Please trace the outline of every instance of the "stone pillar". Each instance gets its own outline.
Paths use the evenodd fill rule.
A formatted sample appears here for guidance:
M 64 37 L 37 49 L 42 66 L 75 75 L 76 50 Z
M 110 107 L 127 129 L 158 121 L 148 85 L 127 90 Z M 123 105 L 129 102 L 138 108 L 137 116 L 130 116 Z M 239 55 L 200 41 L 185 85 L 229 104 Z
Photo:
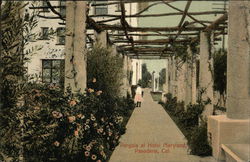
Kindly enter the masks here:
M 133 77 L 129 75 L 132 75 L 130 73 L 132 70 L 132 65 L 131 60 L 128 56 L 127 58 L 127 78 L 128 76 L 127 85 L 128 93 L 131 95 L 132 94 L 131 91 L 132 79 L 130 84 L 130 78 L 131 78 Z
M 86 43 L 86 2 L 82 1 L 67 1 L 66 4 L 66 15 L 66 38 L 65 53 L 66 51 L 65 60 L 65 91 L 68 86 L 72 89 L 72 92 L 84 92 L 86 88 L 86 80 L 87 76 L 86 71 L 86 51 L 85 47 Z
M 185 101 L 185 105 L 191 104 L 195 104 L 196 102 L 196 68 L 195 63 L 196 65 L 195 59 L 191 50 L 191 49 L 190 45 L 187 50 L 188 56 L 191 59 L 187 60 L 186 69 L 186 74 L 185 78 L 186 88 Z
M 97 32 L 95 32 L 96 43 L 100 45 L 101 47 L 106 48 L 107 46 L 107 32 L 105 31 L 103 31 L 99 33 Z
M 213 65 L 212 50 L 212 46 L 213 46 L 211 41 L 211 34 L 206 32 L 201 32 L 200 37 L 200 79 L 199 77 L 200 83 L 199 92 L 200 92 L 202 100 L 205 101 L 209 100 L 212 102 L 211 103 L 206 105 L 204 110 L 203 115 L 205 118 L 209 115 L 212 115 L 213 111 Z
M 171 62 L 170 60 L 171 63 L 169 64 L 170 66 L 169 71 L 170 69 L 170 83 L 169 90 L 170 92 L 173 96 L 174 97 L 178 96 L 177 95 L 177 86 L 176 82 L 177 84 L 176 80 L 177 80 L 176 76 L 177 70 L 176 65 L 176 61 L 174 57 L 172 57 L 170 58 Z
M 166 76 L 165 85 L 163 90 L 165 93 L 169 93 L 169 61 L 170 60 L 166 59 L 166 75 L 165 73 Z
M 186 81 L 187 83 L 186 77 L 187 67 L 187 63 L 183 63 L 181 67 L 178 68 L 177 73 L 177 100 L 180 102 L 184 101 L 185 103 L 186 89 Z
M 153 70 L 152 77 L 152 92 L 155 92 L 155 72 Z
M 196 67 L 196 58 L 194 58 L 192 59 L 191 76 L 191 94 L 192 98 L 191 100 L 191 104 L 195 104 L 197 100 L 197 88 L 196 84 L 197 78 L 196 72 L 197 74 Z
M 228 48 L 227 63 L 227 117 L 234 119 L 246 119 L 250 117 L 250 12 L 249 1 L 230 1 L 229 28 Z
M 208 133 L 211 138 L 211 145 L 213 149 L 213 155 L 218 161 L 227 159 L 227 155 L 231 154 L 225 148 L 220 146 L 223 144 L 230 144 L 231 151 L 237 155 L 235 151 L 237 147 L 235 146 L 247 146 L 249 149 L 244 149 L 242 148 L 238 155 L 242 159 L 241 155 L 245 155 L 249 157 L 250 131 L 250 72 L 250 26 L 250 1 L 239 1 L 229 0 L 229 15 L 228 44 L 227 67 L 227 110 L 226 115 L 209 116 L 208 121 Z M 240 160 L 234 160 L 237 161 L 242 161 Z
M 128 81 L 127 77 L 128 79 L 127 73 L 128 69 L 127 60 L 128 56 L 124 55 L 123 58 L 123 70 L 124 74 L 123 79 L 122 91 L 120 92 L 122 92 L 122 96 L 126 97 L 127 96 L 128 88 Z
M 160 77 L 158 77 L 157 80 L 157 86 L 156 90 L 159 91 L 160 81 Z

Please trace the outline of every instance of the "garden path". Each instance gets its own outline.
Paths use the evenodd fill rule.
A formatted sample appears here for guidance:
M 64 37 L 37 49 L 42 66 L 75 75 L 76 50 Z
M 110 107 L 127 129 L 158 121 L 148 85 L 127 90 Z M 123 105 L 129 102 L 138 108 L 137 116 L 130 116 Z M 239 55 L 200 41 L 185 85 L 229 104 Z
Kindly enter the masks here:
M 215 162 L 215 160 L 211 157 L 202 158 L 198 156 L 188 155 L 188 148 L 183 146 L 187 146 L 186 143 L 187 141 L 182 133 L 162 107 L 156 102 L 154 102 L 150 94 L 150 90 L 146 89 L 144 92 L 144 102 L 142 103 L 142 107 L 135 109 L 127 125 L 127 129 L 126 134 L 121 137 L 120 143 L 117 147 L 113 153 L 111 157 L 110 162 L 183 162 Z M 154 150 L 155 152 L 150 152 L 146 153 L 145 150 Z M 145 147 L 141 147 L 141 144 L 145 144 Z M 152 147 L 154 143 L 155 147 Z M 149 147 L 150 143 L 152 145 Z

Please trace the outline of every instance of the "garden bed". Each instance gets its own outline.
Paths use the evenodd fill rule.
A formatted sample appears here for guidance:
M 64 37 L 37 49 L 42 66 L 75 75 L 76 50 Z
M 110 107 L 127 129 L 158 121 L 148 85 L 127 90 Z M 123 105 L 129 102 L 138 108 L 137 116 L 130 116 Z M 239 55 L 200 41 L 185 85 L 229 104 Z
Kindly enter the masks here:
M 167 102 L 165 103 L 160 102 L 164 109 L 175 123 L 187 139 L 190 150 L 190 153 L 194 155 L 205 156 L 211 156 L 212 152 L 211 148 L 208 142 L 207 131 L 207 124 L 205 121 L 201 120 L 200 116 L 202 113 L 204 106 L 205 105 L 200 104 L 188 105 L 185 110 L 183 102 L 177 102 L 177 97 L 172 97 L 171 93 L 166 95 L 167 99 Z M 200 119 L 200 124 L 199 122 Z
M 23 148 L 23 156 L 26 161 L 35 161 L 39 159 L 42 161 L 73 161 L 86 162 L 97 161 L 99 162 L 108 161 L 113 151 L 119 142 L 119 138 L 125 133 L 127 123 L 134 109 L 133 99 L 129 98 L 108 98 L 91 94 L 77 94 L 73 95 L 69 92 L 66 96 L 61 89 L 57 87 L 47 87 L 43 85 L 32 85 L 28 87 L 23 99 L 18 102 L 16 107 L 11 109 L 13 110 L 12 119 L 5 115 L 8 110 L 2 110 L 3 119 L 7 123 L 1 123 L 1 150 L 0 154 L 13 159 L 18 159 L 20 155 L 20 149 Z M 0 160 L 4 158 L 0 156 Z

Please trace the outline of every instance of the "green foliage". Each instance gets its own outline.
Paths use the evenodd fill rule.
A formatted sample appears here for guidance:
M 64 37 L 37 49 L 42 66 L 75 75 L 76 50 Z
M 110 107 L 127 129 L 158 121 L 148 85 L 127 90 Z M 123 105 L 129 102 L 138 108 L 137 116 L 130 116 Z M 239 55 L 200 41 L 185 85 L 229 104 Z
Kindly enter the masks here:
M 189 56 L 188 57 L 187 48 L 188 48 L 186 44 L 174 44 L 173 47 L 175 51 L 175 57 L 180 58 L 180 60 L 183 60 L 181 61 L 186 62 Z
M 226 78 L 227 70 L 227 52 L 225 50 L 221 49 L 217 50 L 219 51 L 215 51 L 214 56 L 214 90 L 219 91 L 219 92 L 222 96 L 226 91 L 227 77 Z
M 1 40 L 0 44 L 1 48 L 0 65 L 0 89 L 1 103 L 3 107 L 11 107 L 15 104 L 16 100 L 19 95 L 20 90 L 24 82 L 24 76 L 26 72 L 26 69 L 24 65 L 27 61 L 26 54 L 24 54 L 24 45 L 28 44 L 28 39 L 31 35 L 31 30 L 38 24 L 34 19 L 34 14 L 31 15 L 24 20 L 20 13 L 24 10 L 25 4 L 22 2 L 15 1 L 11 2 L 7 1 L 2 4 L 1 9 Z
M 163 104 L 164 107 L 169 114 L 182 131 L 186 138 L 187 138 L 189 147 L 191 151 L 189 152 L 192 154 L 202 156 L 210 156 L 211 154 L 211 148 L 208 142 L 206 122 L 202 120 L 201 115 L 204 109 L 205 102 L 203 102 L 199 101 L 198 104 L 191 104 L 187 105 L 186 110 L 185 109 L 184 102 L 177 102 L 177 98 L 171 96 L 173 95 L 169 93 L 164 96 L 168 99 L 167 100 L 166 104 Z M 201 122 L 199 124 L 199 120 L 200 118 Z
M 88 81 L 90 82 L 95 77 L 97 80 L 98 87 L 103 91 L 103 95 L 110 97 L 111 96 L 118 96 L 120 93 L 120 86 L 122 85 L 123 71 L 123 62 L 122 58 L 116 55 L 116 56 L 113 55 L 110 49 L 107 49 L 97 45 L 92 50 L 87 53 L 87 71 Z
M 204 106 L 200 104 L 189 104 L 186 109 L 188 110 L 184 111 L 183 111 L 179 113 L 180 115 L 180 120 L 186 128 L 188 128 L 196 126 L 199 124 L 199 118 L 202 112 L 203 112 Z
M 159 73 L 159 85 L 161 86 L 166 83 L 166 68 L 165 68 L 161 69 L 161 71 Z
M 150 73 L 147 68 L 146 64 L 144 64 L 146 63 L 142 64 L 142 80 L 140 80 L 140 85 L 141 83 L 142 88 L 150 87 L 150 81 L 152 78 L 152 77 Z
M 89 95 L 81 94 L 73 95 L 69 92 L 64 95 L 61 89 L 57 87 L 33 84 L 30 84 L 23 88 L 23 97 L 11 111 L 7 109 L 0 111 L 3 121 L 0 125 L 0 134 L 2 138 L 0 140 L 0 149 L 2 154 L 8 157 L 13 157 L 16 161 L 20 155 L 20 150 L 23 150 L 23 154 L 26 161 L 35 161 L 39 159 L 43 161 L 98 161 L 96 160 L 106 161 L 109 157 L 114 149 L 118 144 L 118 140 L 121 135 L 125 133 L 125 127 L 127 120 L 131 114 L 134 107 L 132 98 L 112 98 L 111 101 L 96 95 L 94 93 Z
M 191 134 L 190 133 L 190 138 L 188 140 L 188 144 L 191 150 L 191 152 L 190 153 L 195 155 L 202 156 L 211 156 L 212 154 L 212 149 L 210 145 L 209 145 L 207 133 L 207 123 L 203 121 L 202 121 L 199 126 L 194 127 Z

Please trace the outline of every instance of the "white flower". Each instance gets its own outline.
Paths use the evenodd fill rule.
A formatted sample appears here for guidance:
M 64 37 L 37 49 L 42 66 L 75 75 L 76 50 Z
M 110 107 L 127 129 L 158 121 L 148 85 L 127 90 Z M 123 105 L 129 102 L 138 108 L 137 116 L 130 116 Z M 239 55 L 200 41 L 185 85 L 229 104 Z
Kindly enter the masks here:
M 86 125 L 85 127 L 85 131 L 86 130 L 90 128 L 89 125 Z

